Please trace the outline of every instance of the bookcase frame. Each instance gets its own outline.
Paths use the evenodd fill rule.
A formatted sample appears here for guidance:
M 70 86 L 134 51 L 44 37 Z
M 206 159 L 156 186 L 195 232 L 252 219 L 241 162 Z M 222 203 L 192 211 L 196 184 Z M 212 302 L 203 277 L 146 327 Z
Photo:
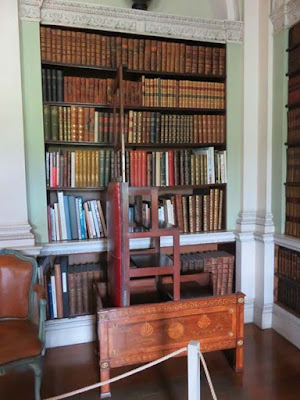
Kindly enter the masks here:
M 216 82 L 223 82 L 225 87 L 225 104 L 224 109 L 179 108 L 165 107 L 127 106 L 123 104 L 123 117 L 126 110 L 151 111 L 155 111 L 165 113 L 195 115 L 193 114 L 206 115 L 224 115 L 226 120 L 226 73 L 222 75 L 203 74 L 140 70 L 130 70 L 126 69 L 126 76 L 133 80 L 139 79 L 143 75 L 150 78 L 158 77 L 179 80 L 186 79 L 195 81 Z M 42 60 L 42 67 L 67 71 L 74 75 L 79 72 L 85 76 L 96 76 L 102 78 L 108 77 L 113 78 L 118 77 L 118 69 L 113 67 L 92 66 L 48 61 Z M 162 37 L 115 32 L 67 27 L 50 25 L 51 29 L 58 29 L 72 31 L 90 32 L 104 34 L 107 36 L 118 36 L 130 38 L 161 40 L 168 42 L 184 43 L 188 45 L 202 45 L 208 47 L 213 47 L 226 48 L 225 44 Z M 132 144 L 126 143 L 126 148 L 131 149 L 159 150 L 163 151 L 167 149 L 191 149 L 212 146 L 217 150 L 226 150 L 226 121 L 225 124 L 225 143 L 184 143 L 176 144 L 162 143 Z M 219 184 L 191 185 L 165 186 L 159 187 L 160 192 L 170 192 L 170 190 L 178 192 L 192 191 L 196 189 L 222 188 L 224 197 L 223 200 L 222 231 L 226 230 L 226 195 L 227 183 Z M 49 204 L 55 197 L 54 193 L 57 191 L 86 194 L 89 199 L 93 191 L 97 197 L 105 200 L 105 191 L 106 187 L 84 187 L 80 188 L 60 187 L 47 187 L 47 203 Z M 45 140 L 45 152 L 50 146 L 60 148 L 69 147 L 90 149 L 112 149 L 116 146 L 112 143 L 79 142 L 69 141 L 61 141 Z M 69 106 L 74 105 L 82 107 L 93 107 L 97 111 L 106 111 L 113 112 L 114 108 L 114 104 L 77 103 L 57 102 L 44 101 L 43 105 Z M 219 231 L 206 231 L 202 233 L 217 232 L 221 232 Z M 226 70 L 226 50 L 225 51 L 225 72 Z M 123 122 L 119 125 L 123 126 Z

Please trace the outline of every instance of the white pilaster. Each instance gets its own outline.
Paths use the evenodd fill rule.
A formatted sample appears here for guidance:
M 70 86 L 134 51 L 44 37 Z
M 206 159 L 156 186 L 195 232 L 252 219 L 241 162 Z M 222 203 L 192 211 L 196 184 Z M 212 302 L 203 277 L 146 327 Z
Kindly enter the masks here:
M 274 244 L 273 237 L 274 227 L 271 209 L 271 180 L 272 166 L 271 162 L 272 150 L 272 73 L 273 65 L 272 52 L 273 48 L 272 39 L 272 30 L 269 21 L 269 2 L 262 0 L 245 0 L 244 6 L 244 114 L 242 156 L 242 188 L 241 211 L 237 223 L 237 288 L 245 293 L 249 303 L 254 300 L 253 319 L 256 324 L 262 328 L 271 328 L 272 321 Z
M 34 239 L 28 220 L 26 190 L 24 149 L 23 120 L 21 82 L 20 53 L 18 11 L 18 0 L 3 0 L 1 4 L 0 27 L 0 45 L 3 55 L 5 55 L 0 64 L 0 103 L 1 115 L 0 138 L 1 143 L 0 150 L 0 185 L 1 189 L 0 210 L 0 247 L 32 246 L 34 243 Z

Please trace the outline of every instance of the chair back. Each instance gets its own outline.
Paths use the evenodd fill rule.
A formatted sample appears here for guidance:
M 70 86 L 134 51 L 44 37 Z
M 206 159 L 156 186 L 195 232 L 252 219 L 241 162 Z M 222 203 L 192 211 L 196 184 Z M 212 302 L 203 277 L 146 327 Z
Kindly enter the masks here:
M 37 276 L 37 265 L 34 259 L 24 256 L 13 250 L 4 249 L 0 251 L 0 318 L 17 318 L 24 319 L 30 316 L 33 306 L 33 286 L 36 282 Z

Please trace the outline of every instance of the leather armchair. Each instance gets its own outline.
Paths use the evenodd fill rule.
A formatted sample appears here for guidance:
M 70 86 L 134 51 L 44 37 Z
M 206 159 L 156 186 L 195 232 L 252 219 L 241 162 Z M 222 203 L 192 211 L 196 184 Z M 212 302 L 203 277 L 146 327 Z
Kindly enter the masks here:
M 42 357 L 45 343 L 44 324 L 46 316 L 46 302 L 42 297 L 43 287 L 36 284 L 37 278 L 37 264 L 35 260 L 29 257 L 26 257 L 14 250 L 2 249 L 0 252 L 0 374 L 4 374 L 7 369 L 12 368 L 23 369 L 30 368 L 34 371 L 35 377 L 35 400 L 40 400 L 40 391 L 42 375 Z M 39 320 L 38 325 L 33 321 L 34 313 L 34 291 L 36 291 L 39 305 Z

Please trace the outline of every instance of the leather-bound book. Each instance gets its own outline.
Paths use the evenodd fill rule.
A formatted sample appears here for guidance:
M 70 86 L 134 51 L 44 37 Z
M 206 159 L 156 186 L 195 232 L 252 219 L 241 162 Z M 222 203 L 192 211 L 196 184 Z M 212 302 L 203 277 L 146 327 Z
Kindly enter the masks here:
M 50 61 L 56 62 L 56 29 L 50 28 L 50 33 L 51 39 L 50 44 L 51 42 L 51 50 L 48 47 L 48 51 L 52 51 L 51 52 L 51 57 Z
M 188 45 L 186 45 L 185 62 L 185 73 L 191 73 L 192 71 L 192 46 Z
M 67 30 L 66 33 L 66 62 L 69 64 L 73 63 L 72 62 L 72 42 L 71 31 Z
M 106 36 L 106 67 L 110 67 L 112 66 L 111 63 L 111 38 L 110 36 Z
M 151 40 L 146 39 L 145 42 L 144 59 L 144 70 L 149 71 L 150 71 L 151 65 Z
M 63 141 L 63 112 L 63 108 L 64 107 L 60 106 L 58 108 L 58 122 L 59 126 L 58 131 L 58 140 Z
M 127 61 L 128 69 L 132 70 L 133 68 L 133 61 L 134 43 L 134 39 L 132 38 L 128 38 L 128 52 Z
M 69 306 L 69 312 L 70 316 L 74 316 L 76 313 L 76 289 L 75 274 L 73 270 L 73 267 L 68 267 L 68 275 L 67 279 L 68 283 Z
M 225 71 L 226 57 L 226 53 L 225 48 L 220 48 L 219 57 L 219 68 L 218 75 L 222 76 L 225 75 Z
M 62 33 L 61 29 L 55 29 L 56 33 L 56 43 L 55 56 L 56 62 L 62 62 Z
M 57 70 L 57 77 L 56 75 L 57 83 L 57 100 L 58 102 L 62 102 L 64 101 L 63 90 L 64 86 L 63 85 L 63 74 L 62 70 Z
M 188 195 L 189 213 L 189 232 L 191 233 L 195 233 L 195 196 L 191 195 L 189 197 Z
M 198 72 L 198 47 L 197 45 L 193 45 L 192 48 L 192 64 L 191 71 L 194 75 L 195 74 Z
M 50 112 L 51 114 L 51 139 L 54 140 L 58 140 L 58 107 L 56 106 L 51 106 Z
M 166 72 L 167 70 L 167 43 L 166 41 L 162 41 L 161 44 L 162 48 L 161 63 L 161 70 L 162 72 Z
M 73 106 L 71 106 L 71 141 L 77 141 L 78 135 L 78 116 L 77 107 Z
M 139 39 L 132 39 L 133 41 L 133 54 L 132 65 L 132 69 L 137 70 L 139 69 Z M 128 67 L 130 68 L 129 65 Z
M 212 50 L 212 75 L 219 75 L 219 62 L 220 48 L 216 47 L 213 47 Z
M 234 293 L 233 286 L 234 270 L 234 266 L 235 258 L 233 255 L 229 255 L 229 264 L 228 281 L 227 290 L 226 294 L 230 294 Z
M 41 60 L 44 61 L 48 60 L 47 55 L 47 47 L 46 28 L 43 26 L 41 26 L 40 29 L 40 34 L 41 52 Z
M 62 287 L 61 272 L 60 259 L 56 257 L 54 264 L 55 288 L 56 286 L 56 296 L 57 314 L 57 318 L 63 318 L 63 304 L 62 291 Z
M 82 287 L 82 291 L 83 309 L 83 313 L 88 313 L 89 311 L 89 293 L 88 276 L 87 265 L 83 263 L 81 271 Z
M 83 32 L 81 34 L 81 61 L 82 65 L 87 65 L 87 34 Z
M 205 50 L 205 72 L 204 70 L 205 75 L 208 75 L 212 73 L 212 48 L 210 47 L 206 47 Z
M 72 64 L 76 64 L 76 33 L 75 31 L 71 31 L 71 62 Z
M 174 43 L 175 48 L 174 61 L 174 71 L 175 73 L 179 73 L 180 71 L 180 43 Z
M 185 73 L 185 55 L 186 45 L 184 43 L 180 43 L 179 46 L 180 47 L 179 52 L 179 71 L 177 72 L 184 73 Z
M 75 32 L 75 55 L 76 63 L 77 65 L 81 65 L 82 63 L 81 51 L 82 51 L 81 45 L 81 41 L 82 35 L 81 37 L 81 32 Z
M 139 39 L 139 58 L 138 69 L 140 70 L 144 70 L 145 58 L 145 40 L 143 39 Z
M 97 67 L 101 66 L 101 35 L 97 34 L 95 36 L 95 64 Z
M 157 52 L 157 41 L 155 40 L 151 40 L 150 43 L 150 70 L 152 71 L 156 71 Z
M 116 67 L 118 68 L 120 65 L 122 61 L 122 38 L 119 36 L 117 36 L 116 39 Z
M 110 49 L 111 61 L 110 66 L 114 68 L 117 67 L 116 54 L 116 37 L 114 36 L 113 35 L 110 39 Z
M 122 64 L 127 65 L 128 65 L 128 38 L 124 37 L 122 37 L 121 40 L 121 46 L 122 50 L 121 59 Z
M 220 188 L 219 195 L 219 201 L 218 218 L 218 230 L 220 230 L 224 227 L 222 225 L 223 217 L 223 199 L 224 191 L 221 189 Z
M 196 195 L 195 198 L 195 231 L 197 232 L 201 232 L 202 230 L 202 218 L 203 220 L 202 211 L 202 196 L 200 195 Z
M 62 54 L 62 58 L 61 62 L 63 63 L 67 63 L 67 37 L 66 30 L 62 30 L 61 35 Z
M 81 265 L 76 265 L 73 267 L 75 270 L 75 280 L 76 288 L 75 286 L 76 294 L 76 308 L 75 313 L 78 315 L 83 314 L 83 285 L 82 278 Z
M 48 105 L 43 105 L 43 114 L 44 130 L 44 134 L 45 140 L 51 140 L 52 138 L 52 134 L 51 117 L 50 113 L 51 111 L 51 107 Z
M 157 40 L 156 43 L 156 71 L 160 72 L 162 69 L 162 42 L 161 40 Z

